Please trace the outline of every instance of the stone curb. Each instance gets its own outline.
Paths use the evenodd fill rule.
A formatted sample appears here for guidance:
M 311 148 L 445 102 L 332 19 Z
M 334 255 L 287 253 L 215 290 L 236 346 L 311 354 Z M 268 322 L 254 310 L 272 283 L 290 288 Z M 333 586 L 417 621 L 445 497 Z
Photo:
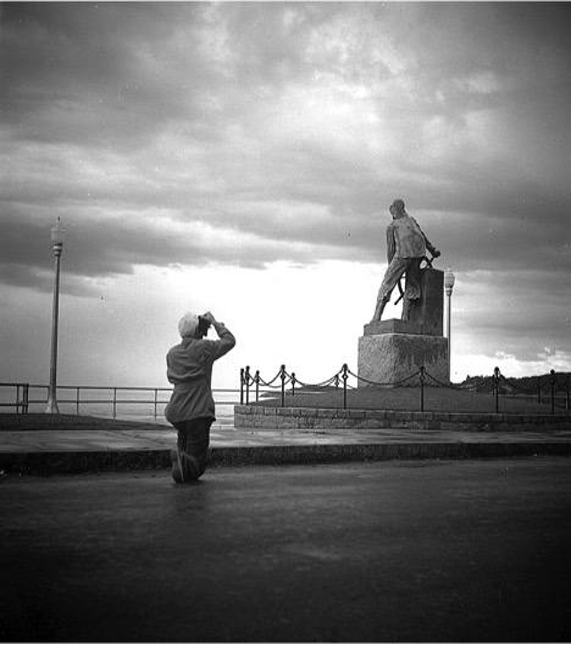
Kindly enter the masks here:
M 326 408 L 270 407 L 259 405 L 234 405 L 235 427 L 241 429 L 245 428 L 268 429 L 320 429 L 333 430 L 343 428 L 355 430 L 385 427 L 453 432 L 457 431 L 476 432 L 523 432 L 536 430 L 540 427 L 553 430 L 570 430 L 570 415 L 546 415 L 472 412 L 412 411 Z
M 517 457 L 547 455 L 570 457 L 570 442 L 537 442 L 472 442 L 468 443 L 456 442 L 357 444 L 335 444 L 307 446 L 273 446 L 212 448 L 210 468 L 267 465 L 323 464 L 353 461 L 413 460 L 420 459 L 465 459 Z M 0 471 L 9 474 L 44 476 L 101 472 L 116 472 L 170 469 L 170 450 L 120 450 L 113 451 L 6 453 L 0 455 Z

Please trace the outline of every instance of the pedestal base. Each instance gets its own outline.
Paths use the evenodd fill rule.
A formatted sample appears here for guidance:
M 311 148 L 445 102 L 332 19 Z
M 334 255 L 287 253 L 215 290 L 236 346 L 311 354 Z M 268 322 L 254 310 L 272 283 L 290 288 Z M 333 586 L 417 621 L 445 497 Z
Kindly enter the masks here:
M 358 376 L 389 387 L 402 386 L 419 386 L 419 380 L 418 375 L 405 383 L 398 383 L 408 377 L 419 372 L 419 367 L 423 365 L 427 373 L 442 384 L 449 384 L 448 343 L 447 338 L 440 336 L 430 336 L 415 334 L 390 333 L 375 335 L 367 335 L 359 338 L 358 349 Z M 438 385 L 428 377 L 425 382 L 426 385 Z M 359 381 L 359 387 L 368 386 L 366 382 Z

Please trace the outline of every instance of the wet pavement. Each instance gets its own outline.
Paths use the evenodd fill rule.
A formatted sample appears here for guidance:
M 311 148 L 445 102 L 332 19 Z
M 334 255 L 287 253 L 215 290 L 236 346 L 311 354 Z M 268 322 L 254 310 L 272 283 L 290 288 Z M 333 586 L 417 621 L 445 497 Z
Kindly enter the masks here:
M 570 460 L 561 456 L 459 461 L 406 461 L 208 470 L 200 485 L 177 487 L 165 471 L 40 478 L 5 478 L 1 481 L 3 520 L 0 526 L 2 584 L 0 588 L 0 637 L 5 641 L 106 642 L 570 642 Z

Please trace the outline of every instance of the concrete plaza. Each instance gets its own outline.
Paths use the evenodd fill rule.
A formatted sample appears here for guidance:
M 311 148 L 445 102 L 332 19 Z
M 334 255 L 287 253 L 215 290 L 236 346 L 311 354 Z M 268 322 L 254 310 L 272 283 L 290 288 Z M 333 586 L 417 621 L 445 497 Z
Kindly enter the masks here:
M 430 460 L 248 468 L 223 468 L 210 471 L 201 484 L 181 488 L 173 484 L 167 471 L 45 477 L 4 477 L 1 484 L 3 519 L 0 528 L 2 574 L 0 636 L 4 641 L 293 642 L 566 641 L 570 640 L 570 460 L 566 457 L 523 458 L 455 461 Z
M 470 458 L 539 455 L 570 455 L 570 430 L 553 430 L 540 427 L 536 431 L 478 432 L 428 430 L 382 427 L 365 430 L 349 429 L 321 430 L 276 430 L 260 428 L 236 428 L 230 426 L 211 430 L 212 466 L 269 465 L 400 459 Z M 176 433 L 171 427 L 138 422 L 68 415 L 29 414 L 25 415 L 3 414 L 0 418 L 0 470 L 7 474 L 49 474 L 156 469 L 164 469 L 170 466 L 169 450 L 176 444 Z
M 5 520 L 1 528 L 3 574 L 1 636 L 3 640 L 116 641 L 436 641 L 569 640 L 570 558 L 570 432 L 539 429 L 535 432 L 453 432 L 395 429 L 309 431 L 221 428 L 212 430 L 213 462 L 199 485 L 176 487 L 169 476 L 169 450 L 175 445 L 176 433 L 167 426 L 90 417 L 4 414 L 0 418 L 0 482 Z

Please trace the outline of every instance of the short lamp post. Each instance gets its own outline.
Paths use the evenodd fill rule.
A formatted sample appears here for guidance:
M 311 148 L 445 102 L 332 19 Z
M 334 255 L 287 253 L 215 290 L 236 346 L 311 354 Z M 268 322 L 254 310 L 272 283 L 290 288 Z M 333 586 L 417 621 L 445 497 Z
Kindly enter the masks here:
M 52 319 L 51 351 L 50 366 L 50 377 L 46 413 L 55 414 L 59 414 L 56 391 L 57 385 L 57 366 L 58 332 L 59 298 L 60 268 L 60 259 L 62 254 L 64 238 L 64 230 L 59 216 L 56 223 L 51 230 L 51 238 L 52 248 L 55 260 L 55 274 L 53 298 Z
M 455 276 L 449 266 L 444 275 L 444 285 L 447 298 L 447 326 L 448 348 L 449 376 L 449 380 L 451 381 L 451 305 L 451 300 L 453 289 L 455 282 Z

